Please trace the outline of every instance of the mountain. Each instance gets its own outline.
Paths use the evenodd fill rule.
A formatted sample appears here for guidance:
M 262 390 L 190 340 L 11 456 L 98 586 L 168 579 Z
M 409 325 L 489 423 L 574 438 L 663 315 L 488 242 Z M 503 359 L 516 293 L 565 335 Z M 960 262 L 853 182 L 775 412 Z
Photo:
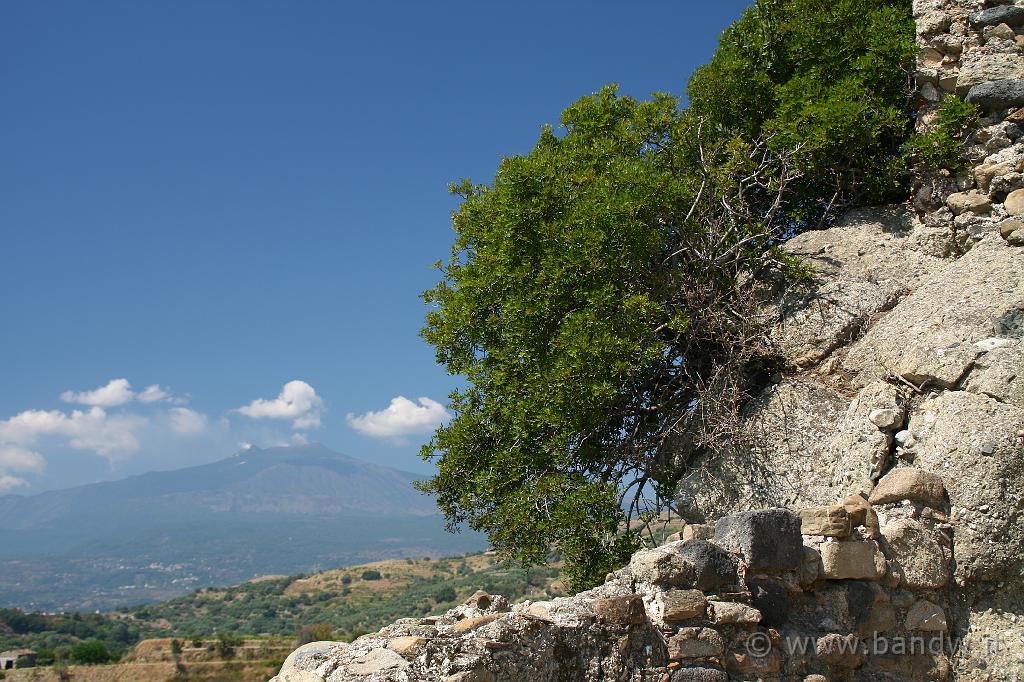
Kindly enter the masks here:
M 108 608 L 172 597 L 203 585 L 233 583 L 268 573 L 293 573 L 375 559 L 446 554 L 483 548 L 484 542 L 477 534 L 448 535 L 432 499 L 413 489 L 414 475 L 330 451 L 320 444 L 264 449 L 252 447 L 215 463 L 27 496 L 9 495 L 0 498 L 0 604 L 37 609 Z
M 433 500 L 413 489 L 414 475 L 333 452 L 318 443 L 304 446 L 263 449 L 252 447 L 213 463 L 176 470 L 152 472 L 119 480 L 42 493 L 29 497 L 9 495 L 0 498 L 0 527 L 4 530 L 27 530 L 51 528 L 83 513 L 131 512 L 145 514 L 173 509 L 215 513 L 226 512 L 256 513 L 430 515 L 437 513 Z

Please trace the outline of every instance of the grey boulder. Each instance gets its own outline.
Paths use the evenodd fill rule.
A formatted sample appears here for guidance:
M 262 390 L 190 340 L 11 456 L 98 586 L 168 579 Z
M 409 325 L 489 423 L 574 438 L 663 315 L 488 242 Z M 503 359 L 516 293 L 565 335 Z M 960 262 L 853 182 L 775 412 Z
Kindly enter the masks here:
M 980 83 L 971 87 L 966 96 L 966 101 L 975 103 L 987 110 L 1001 110 L 1015 107 L 1024 106 L 1024 80 L 1012 79 L 1004 79 Z
M 728 552 L 709 542 L 701 540 L 673 542 L 653 549 L 637 552 L 632 558 L 630 567 L 634 576 L 642 582 L 709 591 L 725 586 L 734 586 L 737 582 L 737 561 Z
M 756 571 L 777 571 L 798 569 L 802 555 L 801 523 L 799 517 L 791 511 L 781 508 L 743 512 L 720 518 L 716 524 L 715 541 L 721 546 L 739 553 L 743 556 L 749 569 Z
M 972 13 L 969 17 L 969 21 L 974 28 L 979 29 L 990 26 L 996 26 L 1004 23 L 1012 27 L 1024 24 L 1024 8 L 1012 5 L 1006 5 L 993 7 Z

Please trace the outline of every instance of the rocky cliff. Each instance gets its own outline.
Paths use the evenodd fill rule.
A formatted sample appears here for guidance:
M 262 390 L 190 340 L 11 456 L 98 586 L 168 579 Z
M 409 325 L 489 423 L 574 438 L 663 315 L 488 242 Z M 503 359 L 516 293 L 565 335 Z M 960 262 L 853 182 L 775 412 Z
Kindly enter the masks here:
M 914 0 L 920 46 L 918 127 L 929 128 L 941 97 L 952 92 L 983 107 L 982 127 L 968 139 L 964 173 L 918 172 L 908 204 L 853 212 L 832 229 L 804 233 L 787 246 L 816 269 L 816 281 L 774 300 L 779 322 L 773 334 L 787 365 L 749 406 L 745 418 L 748 446 L 699 464 L 680 490 L 689 524 L 680 540 L 640 552 L 602 586 L 574 597 L 510 606 L 501 597 L 482 594 L 443 616 L 401 621 L 349 644 L 316 642 L 291 654 L 276 682 L 591 680 L 1015 680 L 1024 674 L 1024 329 L 1024 14 L 1024 4 L 975 0 Z

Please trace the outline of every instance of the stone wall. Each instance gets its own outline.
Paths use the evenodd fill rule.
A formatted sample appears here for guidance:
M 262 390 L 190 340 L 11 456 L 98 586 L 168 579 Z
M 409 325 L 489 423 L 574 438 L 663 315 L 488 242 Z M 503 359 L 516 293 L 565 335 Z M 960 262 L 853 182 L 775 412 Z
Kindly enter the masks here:
M 884 476 L 869 499 L 855 495 L 833 505 L 801 509 L 796 513 L 780 508 L 737 513 L 709 525 L 687 525 L 682 538 L 635 554 L 628 566 L 608 576 L 603 586 L 571 597 L 510 606 L 502 596 L 479 594 L 442 616 L 403 620 L 351 643 L 319 642 L 303 646 L 288 658 L 275 682 L 442 681 L 448 682 L 593 681 L 617 680 L 670 682 L 748 680 L 946 680 L 950 673 L 951 570 L 952 546 L 946 493 L 940 477 L 907 467 Z
M 916 76 L 921 103 L 917 125 L 919 131 L 930 128 L 941 99 L 953 93 L 982 107 L 984 127 L 973 136 L 966 152 L 969 169 L 959 175 L 920 173 L 914 188 L 913 203 L 925 223 L 934 232 L 941 249 L 954 253 L 986 234 L 997 231 L 1010 245 L 1024 246 L 1024 182 L 1020 171 L 1024 170 L 1024 145 L 1020 142 L 1024 112 L 1024 68 L 1024 6 L 1010 2 L 983 2 L 979 0 L 915 0 L 914 8 L 922 54 Z M 951 224 L 953 235 L 947 234 Z

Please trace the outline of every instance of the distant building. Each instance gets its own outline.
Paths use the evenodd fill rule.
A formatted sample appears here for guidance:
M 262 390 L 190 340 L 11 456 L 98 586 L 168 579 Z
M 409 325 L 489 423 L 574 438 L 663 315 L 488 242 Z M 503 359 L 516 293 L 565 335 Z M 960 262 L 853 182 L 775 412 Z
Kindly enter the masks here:
M 0 670 L 8 670 L 16 668 L 29 668 L 35 666 L 37 653 L 33 650 L 29 649 L 16 649 L 0 652 Z

